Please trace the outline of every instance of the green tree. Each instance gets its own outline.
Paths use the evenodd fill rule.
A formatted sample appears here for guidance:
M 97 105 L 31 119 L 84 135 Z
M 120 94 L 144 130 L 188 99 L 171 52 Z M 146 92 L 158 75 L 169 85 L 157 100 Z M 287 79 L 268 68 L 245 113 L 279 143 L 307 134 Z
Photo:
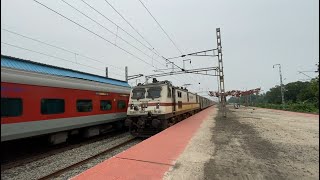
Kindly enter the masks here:
M 316 78 L 312 79 L 310 83 L 310 88 L 311 92 L 315 98 L 315 100 L 318 106 L 319 100 L 319 77 Z
M 301 96 L 306 93 L 308 93 L 309 92 L 305 89 L 308 88 L 310 84 L 309 82 L 304 82 L 298 81 L 296 82 L 292 82 L 285 85 L 285 101 L 288 102 L 292 103 L 296 103 L 298 99 L 298 95 L 303 91 L 303 94 L 302 92 Z M 308 98 L 310 96 L 308 96 L 304 98 Z
M 267 103 L 276 104 L 281 104 L 281 95 L 280 86 L 276 85 L 278 86 L 276 86 L 272 88 L 268 91 L 266 92 L 266 96 L 265 96 Z

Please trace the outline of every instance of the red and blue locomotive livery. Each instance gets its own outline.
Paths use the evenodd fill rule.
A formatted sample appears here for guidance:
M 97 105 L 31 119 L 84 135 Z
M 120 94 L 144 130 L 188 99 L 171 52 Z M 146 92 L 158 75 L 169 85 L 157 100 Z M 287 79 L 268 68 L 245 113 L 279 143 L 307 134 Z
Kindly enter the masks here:
M 98 135 L 107 128 L 111 123 L 120 125 L 126 117 L 127 106 L 130 92 L 130 87 L 127 82 L 95 75 L 67 69 L 1 55 L 1 142 L 42 135 L 49 135 L 49 139 L 51 143 L 56 144 L 63 142 L 71 135 L 80 133 L 87 137 Z M 107 127 L 102 125 L 109 123 Z

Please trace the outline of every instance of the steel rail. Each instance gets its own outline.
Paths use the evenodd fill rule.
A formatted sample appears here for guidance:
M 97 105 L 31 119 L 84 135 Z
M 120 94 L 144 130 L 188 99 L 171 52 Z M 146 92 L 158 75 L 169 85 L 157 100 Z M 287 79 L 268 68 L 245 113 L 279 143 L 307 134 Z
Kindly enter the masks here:
M 106 154 L 116 149 L 126 145 L 136 140 L 136 138 L 134 137 L 124 142 L 112 147 L 107 149 L 92 156 L 78 162 L 70 165 L 66 167 L 65 167 L 47 175 L 41 177 L 39 180 L 43 180 L 50 179 L 54 178 L 60 175 L 69 170 L 84 164 L 92 160 L 97 158 L 98 157 Z

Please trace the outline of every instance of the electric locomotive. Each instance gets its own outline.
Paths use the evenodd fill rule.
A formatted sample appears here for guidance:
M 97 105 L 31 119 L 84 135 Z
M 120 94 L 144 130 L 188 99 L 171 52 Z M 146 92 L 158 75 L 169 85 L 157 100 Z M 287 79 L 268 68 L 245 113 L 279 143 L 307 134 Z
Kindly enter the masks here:
M 137 86 L 132 88 L 127 111 L 127 118 L 125 121 L 125 125 L 129 127 L 131 134 L 135 136 L 146 137 L 150 136 L 165 129 L 182 120 L 212 105 L 212 101 L 206 98 L 200 96 L 194 93 L 189 92 L 186 88 L 173 86 L 170 81 L 157 81 L 154 77 L 152 83 L 144 84 L 139 83 Z

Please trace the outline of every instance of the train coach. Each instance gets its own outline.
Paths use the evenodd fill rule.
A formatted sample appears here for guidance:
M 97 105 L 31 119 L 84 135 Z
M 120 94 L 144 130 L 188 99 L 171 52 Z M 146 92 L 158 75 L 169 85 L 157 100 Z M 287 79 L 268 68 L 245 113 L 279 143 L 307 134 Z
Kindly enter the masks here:
M 129 127 L 130 131 L 134 136 L 147 137 L 156 133 L 204 109 L 212 105 L 213 105 L 213 101 L 188 91 L 186 88 L 178 87 L 173 86 L 170 81 L 162 81 L 160 82 L 155 79 L 154 78 L 152 83 L 142 85 L 140 84 L 132 89 L 128 106 L 127 114 L 127 118 L 124 124 Z
M 1 142 L 43 135 L 48 135 L 49 141 L 53 144 L 57 144 L 66 141 L 69 136 L 76 134 L 81 134 L 88 137 L 97 135 L 109 128 L 110 124 L 115 125 L 121 125 L 126 118 L 127 105 L 131 88 L 127 82 L 95 75 L 67 69 L 1 55 Z M 103 126 L 101 125 L 108 123 L 108 125 Z

